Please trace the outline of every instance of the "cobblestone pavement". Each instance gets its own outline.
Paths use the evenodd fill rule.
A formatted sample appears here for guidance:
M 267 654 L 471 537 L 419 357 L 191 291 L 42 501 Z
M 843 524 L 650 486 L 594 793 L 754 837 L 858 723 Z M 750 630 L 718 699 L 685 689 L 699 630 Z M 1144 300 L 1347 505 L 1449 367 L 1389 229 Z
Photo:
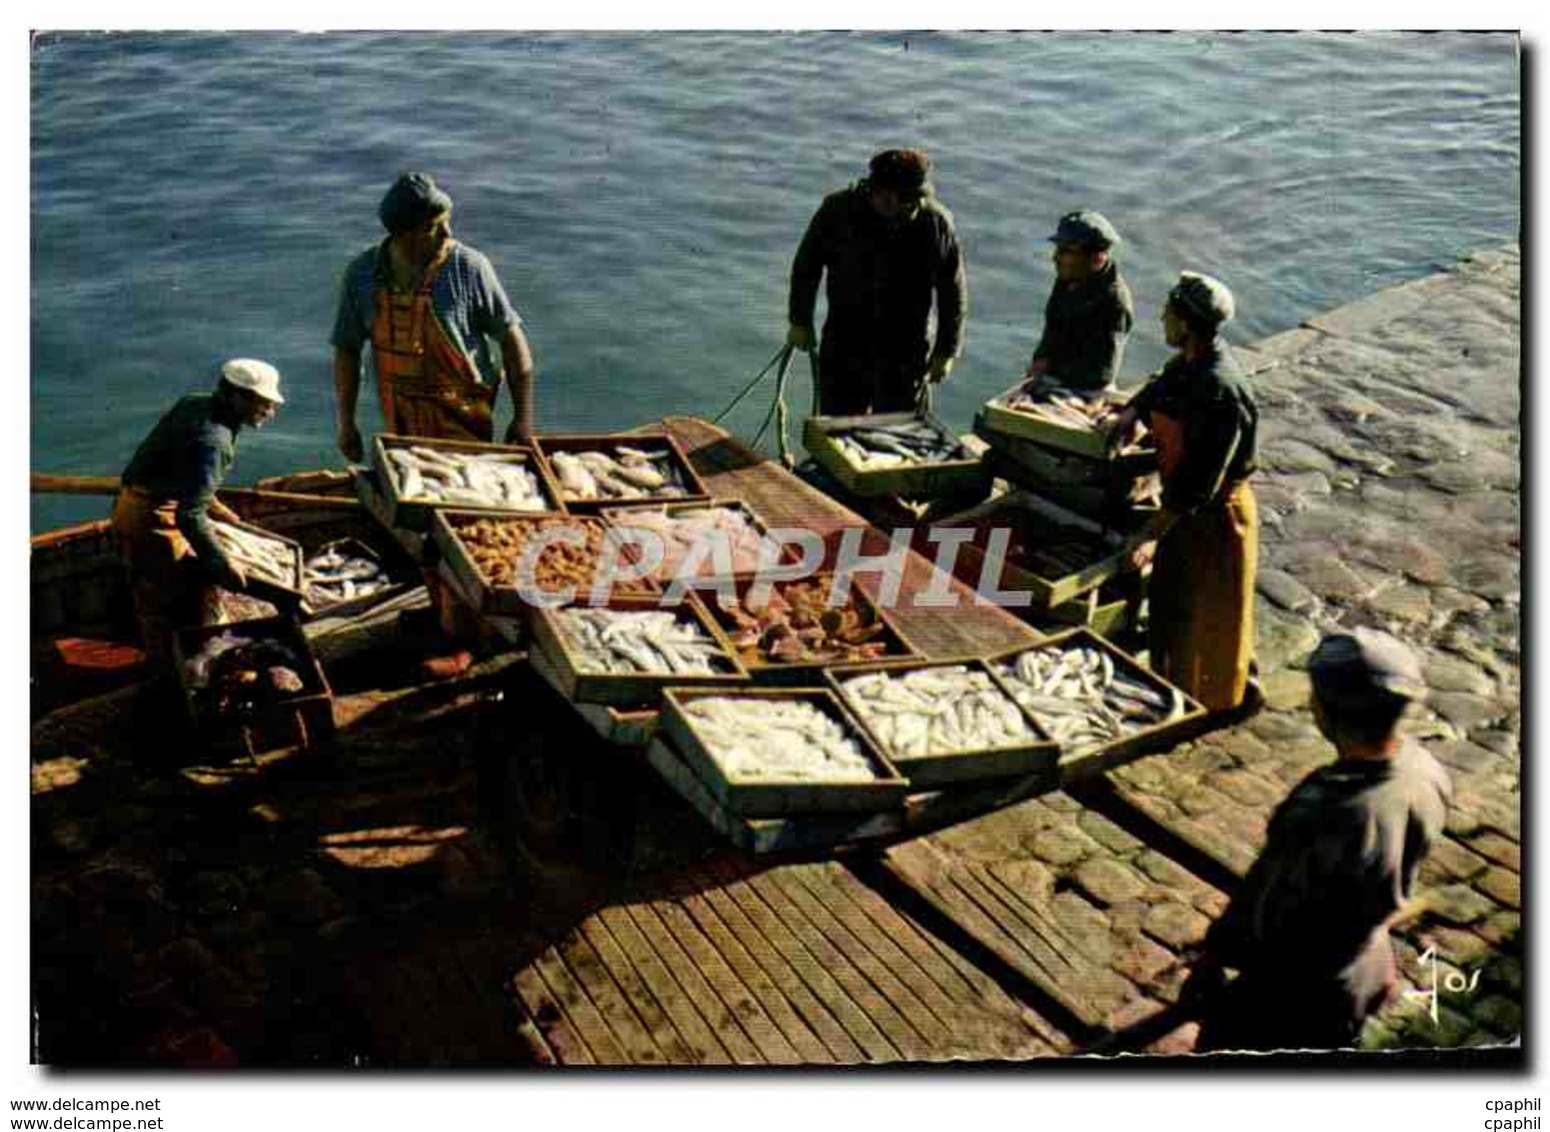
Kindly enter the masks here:
M 1395 933 L 1403 974 L 1416 987 L 1431 989 L 1433 973 L 1420 957 L 1431 948 L 1442 993 L 1436 1022 L 1421 997 L 1400 997 L 1363 1034 L 1370 1048 L 1496 1043 L 1519 1035 L 1523 1005 L 1520 929 L 1520 520 L 1519 251 L 1515 245 L 1328 313 L 1243 352 L 1250 365 L 1276 363 L 1253 379 L 1263 418 L 1262 472 L 1255 480 L 1263 521 L 1257 609 L 1258 652 L 1268 696 L 1267 709 L 1246 724 L 1128 766 L 1112 776 L 1123 797 L 1214 859 L 1241 873 L 1258 850 L 1271 809 L 1302 776 L 1332 756 L 1311 720 L 1305 659 L 1323 629 L 1363 624 L 1383 627 L 1411 643 L 1423 658 L 1431 693 L 1412 727 L 1452 774 L 1456 794 L 1446 834 L 1421 871 L 1423 911 Z M 1474 989 L 1449 994 L 1448 979 L 1480 970 Z

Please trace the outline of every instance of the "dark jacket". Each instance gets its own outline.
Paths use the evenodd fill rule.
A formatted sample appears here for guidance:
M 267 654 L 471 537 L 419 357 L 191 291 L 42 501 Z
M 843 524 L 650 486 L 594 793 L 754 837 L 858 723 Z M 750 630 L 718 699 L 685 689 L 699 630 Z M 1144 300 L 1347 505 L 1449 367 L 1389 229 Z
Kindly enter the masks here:
M 895 362 L 925 365 L 928 351 L 949 358 L 959 353 L 967 308 L 966 268 L 950 212 L 929 196 L 913 219 L 891 227 L 872 209 L 870 185 L 865 180 L 826 197 L 813 217 L 797 251 L 791 274 L 788 311 L 791 323 L 812 327 L 819 280 L 827 272 L 828 315 L 823 331 L 825 355 L 837 344 L 844 354 L 880 354 Z M 937 322 L 934 347 L 929 341 L 929 322 L 934 298 Z
M 1339 760 L 1307 775 L 1273 813 L 1263 849 L 1227 909 L 1206 936 L 1206 951 L 1226 966 L 1239 968 L 1253 1001 L 1237 1002 L 1237 1030 L 1273 1039 L 1277 1032 L 1295 1034 L 1306 1016 L 1324 1013 L 1337 1031 L 1343 1024 L 1353 1035 L 1363 1016 L 1381 1002 L 1394 968 L 1385 920 L 1409 899 L 1419 865 L 1442 832 L 1451 789 L 1445 770 L 1419 745 L 1408 741 L 1391 760 Z
M 177 526 L 209 571 L 216 576 L 231 574 L 230 564 L 214 537 L 207 511 L 235 459 L 238 425 L 223 412 L 223 403 L 213 394 L 195 394 L 182 397 L 155 425 L 137 449 L 120 479 L 125 486 L 143 489 L 158 501 L 174 501 L 177 505 Z
M 1114 385 L 1122 364 L 1124 347 L 1134 321 L 1134 308 L 1130 290 L 1112 262 L 1086 282 L 1075 288 L 1057 280 L 1045 305 L 1043 333 L 1033 359 L 1048 359 L 1049 373 L 1073 389 L 1096 390 Z
M 1249 476 L 1256 468 L 1258 411 L 1238 361 L 1226 344 L 1217 339 L 1208 354 L 1192 362 L 1177 354 L 1136 394 L 1131 403 L 1142 419 L 1155 410 L 1184 423 L 1184 458 L 1178 469 L 1163 482 L 1163 506 L 1180 514 L 1189 514 L 1210 503 L 1219 501 L 1233 485 Z

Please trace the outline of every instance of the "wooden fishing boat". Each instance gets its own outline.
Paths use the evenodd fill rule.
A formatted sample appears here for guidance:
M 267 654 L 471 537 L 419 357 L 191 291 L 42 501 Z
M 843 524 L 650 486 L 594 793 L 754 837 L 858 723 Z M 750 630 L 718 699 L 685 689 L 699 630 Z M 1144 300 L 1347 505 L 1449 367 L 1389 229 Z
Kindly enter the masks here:
M 306 628 L 335 684 L 337 735 L 304 758 L 288 751 L 244 766 L 209 765 L 144 690 L 124 581 L 106 520 L 35 536 L 31 560 L 36 876 L 44 894 L 34 952 L 43 1017 L 40 1058 L 61 1063 L 294 1063 L 311 1017 L 321 1060 L 390 1063 L 851 1062 L 1040 1056 L 1113 1035 L 1114 996 L 1085 999 L 1081 986 L 1118 986 L 1095 959 L 1048 951 L 1049 914 L 1008 893 L 960 905 L 983 881 L 945 875 L 927 863 L 922 835 L 1081 783 L 1114 761 L 1064 762 L 1055 770 L 915 792 L 884 812 L 751 817 L 724 806 L 658 727 L 658 710 L 571 703 L 514 618 L 491 617 L 482 662 L 463 680 L 423 685 L 401 668 L 384 683 L 374 670 L 336 681 L 344 665 L 391 654 L 401 612 L 426 604 L 423 588 L 351 617 L 315 620 Z M 772 528 L 806 527 L 831 540 L 859 527 L 863 553 L 882 556 L 886 534 L 704 420 L 671 417 L 656 428 L 678 445 L 712 497 L 742 500 Z M 314 548 L 341 538 L 358 539 L 412 570 L 418 541 L 389 534 L 358 476 L 317 470 L 221 492 L 239 516 Z M 963 579 L 949 580 L 956 608 L 914 600 L 940 578 L 927 560 L 911 552 L 891 618 L 925 659 L 991 655 L 1041 642 L 1044 634 L 1010 611 L 977 602 Z M 958 987 L 917 1025 L 851 978 L 902 946 L 921 977 Z M 272 997 L 225 994 L 234 964 L 262 972 L 265 954 L 291 954 L 298 930 L 329 993 L 300 1007 L 271 980 Z M 102 909 L 138 965 L 122 971 L 81 936 L 57 901 L 94 904 L 106 876 L 129 891 L 126 916 Z M 846 932 L 831 980 L 788 985 L 797 950 L 826 955 L 829 918 Z M 1015 970 L 964 975 L 966 959 L 930 958 L 955 931 L 994 942 L 971 962 Z M 91 993 L 129 1002 L 100 1043 L 85 1022 Z M 111 492 L 112 482 L 34 478 L 35 489 Z M 883 866 L 844 866 L 854 849 L 895 845 Z M 1036 989 L 1037 1011 L 1002 989 L 1019 981 Z M 102 831 L 149 825 L 126 849 Z M 179 980 L 215 980 L 193 1007 Z M 875 600 L 878 577 L 860 573 L 856 582 Z M 250 909 L 216 894 L 249 891 Z M 819 1018 L 846 1018 L 843 1036 Z M 968 916 L 957 929 L 927 921 Z

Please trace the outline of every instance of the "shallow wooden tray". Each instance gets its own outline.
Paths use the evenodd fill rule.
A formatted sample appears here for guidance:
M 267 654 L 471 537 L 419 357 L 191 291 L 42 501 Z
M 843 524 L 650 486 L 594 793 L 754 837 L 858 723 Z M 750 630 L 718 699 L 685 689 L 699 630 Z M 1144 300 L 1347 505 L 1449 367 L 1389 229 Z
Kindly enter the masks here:
M 335 547 L 356 556 L 370 558 L 382 567 L 388 578 L 388 584 L 374 593 L 322 605 L 315 606 L 303 596 L 301 612 L 306 621 L 321 617 L 351 617 L 397 597 L 423 583 L 419 571 L 382 561 L 386 557 L 361 540 L 348 537 L 331 541 L 318 549 L 318 554 Z M 305 595 L 305 558 L 303 564 L 303 595 Z
M 531 518 L 567 514 L 545 460 L 532 446 L 487 444 L 473 441 L 449 440 L 378 434 L 373 437 L 372 456 L 378 490 L 383 492 L 386 522 L 392 527 L 401 527 L 414 531 L 425 531 L 431 526 L 431 515 L 438 510 L 474 511 L 490 514 Z M 459 503 L 439 503 L 421 499 L 406 499 L 401 496 L 396 470 L 386 456 L 388 449 L 417 446 L 450 453 L 503 453 L 520 456 L 535 474 L 548 506 L 544 511 L 520 511 L 509 508 L 473 506 Z
M 747 685 L 750 677 L 701 603 L 691 594 L 673 610 L 682 619 L 693 619 L 725 653 L 726 671 L 710 675 L 688 675 L 666 672 L 615 674 L 586 670 L 565 640 L 552 610 L 533 606 L 529 618 L 534 644 L 548 663 L 559 691 L 574 703 L 589 703 L 626 707 L 655 706 L 663 688 L 669 686 L 732 689 Z M 653 610 L 661 607 L 655 596 L 613 598 L 604 608 L 620 610 Z
M 662 732 L 716 800 L 728 810 L 746 817 L 771 817 L 805 813 L 870 812 L 902 806 L 910 784 L 875 746 L 868 734 L 828 688 L 748 689 L 727 693 L 671 686 L 663 692 Z M 730 775 L 701 739 L 685 709 L 687 702 L 715 694 L 740 698 L 812 703 L 836 721 L 854 738 L 876 773 L 874 778 L 826 782 L 801 779 L 740 778 Z
M 488 519 L 519 523 L 536 523 L 561 518 L 579 528 L 596 527 L 605 531 L 607 525 L 601 517 L 578 515 L 527 515 L 509 512 L 468 511 L 444 509 L 437 511 L 432 520 L 431 533 L 447 565 L 459 582 L 477 613 L 523 616 L 532 608 L 516 586 L 495 585 L 479 568 L 457 528 L 466 522 Z M 623 584 L 615 582 L 614 593 L 622 596 L 656 596 L 660 588 L 648 578 Z M 584 604 L 589 600 L 589 592 L 577 592 L 575 600 Z M 634 549 L 626 545 L 624 549 L 627 560 L 634 561 Z
M 1049 577 L 1036 573 L 1010 556 L 1004 561 L 999 587 L 1006 591 L 1023 591 L 1030 595 L 1030 609 L 1048 610 L 1081 595 L 1130 568 L 1128 555 L 1123 549 L 1123 540 L 1117 532 L 1107 531 L 1098 524 L 1028 491 L 1015 491 L 931 524 L 935 527 L 964 526 L 993 518 L 999 513 L 1012 511 L 1046 525 L 1072 528 L 1093 538 L 1095 542 L 1108 542 L 1112 550 L 1095 558 L 1090 564 L 1061 576 Z M 971 586 L 977 587 L 985 559 L 985 552 L 972 544 L 964 544 L 959 549 L 953 573 Z
M 873 621 L 881 622 L 887 650 L 883 657 L 843 661 L 806 660 L 797 662 L 755 661 L 744 658 L 731 641 L 736 632 L 732 618 L 720 608 L 715 591 L 709 582 L 697 584 L 695 588 L 702 596 L 707 609 L 740 662 L 757 683 L 775 685 L 817 687 L 824 684 L 824 672 L 830 669 L 845 671 L 856 667 L 895 661 L 925 659 L 899 628 L 896 621 L 873 601 L 852 579 L 849 589 L 851 602 Z M 732 586 L 741 601 L 755 579 L 747 574 L 721 581 Z M 773 590 L 778 593 L 795 582 L 774 581 Z
M 1115 459 L 1129 460 L 1147 459 L 1142 454 L 1148 451 L 1148 445 L 1132 446 L 1110 454 L 1107 433 L 1095 428 L 1068 424 L 1034 412 L 1007 408 L 1003 402 L 1021 388 L 1025 382 L 1020 381 L 984 403 L 975 419 L 974 431 L 994 446 L 1000 437 L 1012 437 L 1034 441 L 1042 445 L 1104 461 Z M 1123 394 L 1116 403 L 1122 404 L 1129 400 L 1129 394 Z M 1155 452 L 1150 458 L 1155 466 Z
M 294 585 L 283 585 L 249 574 L 245 592 L 288 609 L 298 609 L 304 600 L 303 567 L 304 553 L 299 542 L 250 522 L 215 519 L 211 517 L 211 524 L 217 528 L 222 526 L 236 528 L 265 540 L 285 545 L 291 559 L 291 575 L 294 581 Z
M 710 494 L 703 481 L 695 471 L 677 440 L 668 434 L 641 433 L 637 434 L 566 434 L 546 435 L 536 438 L 536 447 L 544 459 L 556 494 L 554 498 L 561 500 L 567 511 L 593 513 L 606 508 L 629 507 L 646 507 L 665 503 L 708 502 Z M 645 450 L 666 449 L 671 452 L 673 463 L 685 488 L 685 494 L 676 496 L 647 495 L 632 499 L 571 499 L 563 494 L 558 474 L 549 462 L 553 454 L 559 452 L 604 451 L 616 450 L 622 446 Z
M 197 733 L 207 740 L 238 737 L 249 756 L 284 747 L 307 747 L 333 732 L 332 692 L 311 644 L 292 617 L 282 616 L 235 622 L 223 625 L 186 627 L 174 634 L 173 657 L 189 721 Z M 277 639 L 291 648 L 300 662 L 296 671 L 303 682 L 303 690 L 280 700 L 265 710 L 248 715 L 220 714 L 201 705 L 202 691 L 191 686 L 185 664 L 198 653 L 206 641 L 227 632 L 256 639 Z
M 927 498 L 959 492 L 971 487 L 988 486 L 989 475 L 978 453 L 963 459 L 872 470 L 860 468 L 850 460 L 833 438 L 833 434 L 860 427 L 879 427 L 923 421 L 930 424 L 945 436 L 957 439 L 952 430 L 929 412 L 848 416 L 808 417 L 804 423 L 803 444 L 815 461 L 858 498 L 898 495 L 914 498 Z
M 985 662 L 998 682 L 1011 694 L 1012 689 L 996 670 L 998 665 L 1012 662 L 1023 653 L 1031 651 L 1059 651 L 1067 648 L 1090 647 L 1107 653 L 1117 669 L 1162 694 L 1175 697 L 1184 710 L 1171 718 L 1138 729 L 1120 739 L 1105 743 L 1091 743 L 1075 748 L 1061 747 L 1061 769 L 1067 775 L 1079 765 L 1083 776 L 1092 774 L 1123 761 L 1135 750 L 1160 745 L 1161 739 L 1175 732 L 1192 730 L 1196 720 L 1205 714 L 1204 707 L 1168 682 L 1145 667 L 1131 655 L 1083 626 L 1056 633 L 1037 645 L 1009 650 L 987 656 Z M 1036 709 L 1028 713 L 1039 720 Z
M 1033 727 L 1036 737 L 1013 746 L 957 750 L 912 757 L 892 750 L 881 738 L 859 700 L 844 689 L 847 681 L 869 673 L 886 672 L 902 676 L 909 672 L 961 666 L 988 673 L 988 666 L 976 657 L 925 662 L 881 663 L 825 673 L 829 686 L 876 745 L 909 780 L 915 790 L 973 781 L 1054 772 L 1059 761 L 1059 745 L 1046 734 L 1036 717 L 1018 704 L 1018 712 Z M 1004 685 L 992 677 L 991 684 L 1006 694 Z
M 681 513 L 712 508 L 724 508 L 741 512 L 754 530 L 767 540 L 769 526 L 756 511 L 743 501 L 736 499 L 713 499 L 706 501 L 694 501 L 643 505 L 632 503 L 611 504 L 601 509 L 597 514 L 613 525 L 628 525 L 631 512 L 649 512 L 670 517 Z M 697 574 L 692 581 L 697 582 L 735 576 L 738 571 L 720 572 L 710 569 L 711 563 L 706 561 L 704 572 Z M 795 560 L 796 550 L 790 546 L 782 546 L 776 559 L 778 563 L 788 564 Z M 650 577 L 660 585 L 668 585 L 673 579 L 659 570 Z

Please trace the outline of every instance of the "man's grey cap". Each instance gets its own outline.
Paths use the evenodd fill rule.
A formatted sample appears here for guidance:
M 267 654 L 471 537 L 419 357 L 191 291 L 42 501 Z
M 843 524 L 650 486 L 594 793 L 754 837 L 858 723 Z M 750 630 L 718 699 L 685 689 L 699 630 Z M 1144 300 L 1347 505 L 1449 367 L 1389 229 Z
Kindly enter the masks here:
M 1235 301 L 1231 290 L 1219 280 L 1202 273 L 1183 271 L 1169 294 L 1169 300 L 1185 307 L 1201 318 L 1213 324 L 1223 323 L 1233 318 L 1235 311 Z
M 1116 229 L 1101 213 L 1091 210 L 1081 210 L 1068 213 L 1060 218 L 1055 232 L 1047 239 L 1058 244 L 1073 244 L 1092 249 L 1106 249 L 1120 243 L 1120 237 Z
M 1380 630 L 1360 627 L 1353 630 L 1325 635 L 1308 659 L 1308 671 L 1317 695 L 1349 702 L 1379 690 L 1413 700 L 1422 699 L 1426 693 L 1426 686 L 1418 658 L 1410 648 L 1392 635 Z
M 411 172 L 400 176 L 385 194 L 379 206 L 379 218 L 389 232 L 395 234 L 420 228 L 434 218 L 450 210 L 453 204 L 450 196 L 437 186 L 430 174 Z

